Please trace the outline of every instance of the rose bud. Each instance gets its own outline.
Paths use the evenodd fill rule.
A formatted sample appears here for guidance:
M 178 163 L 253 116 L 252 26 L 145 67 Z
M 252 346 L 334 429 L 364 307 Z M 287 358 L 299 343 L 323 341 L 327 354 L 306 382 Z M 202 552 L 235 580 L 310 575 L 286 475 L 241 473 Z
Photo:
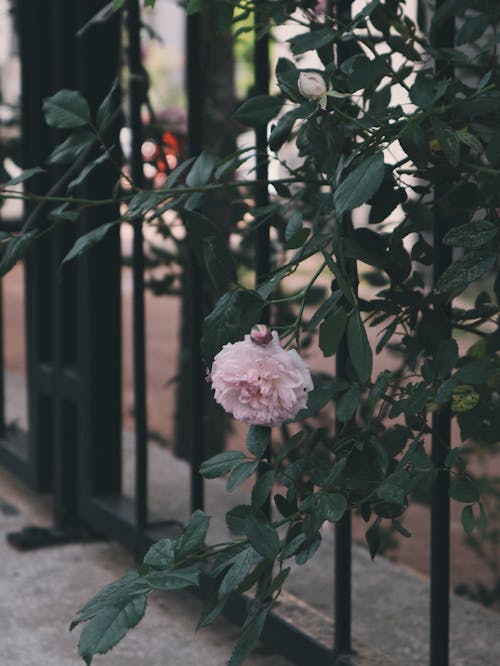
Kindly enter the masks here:
M 273 339 L 271 330 L 264 324 L 256 324 L 251 330 L 250 337 L 252 342 L 259 346 L 264 346 L 270 343 Z
M 298 80 L 298 88 L 301 95 L 307 99 L 312 100 L 319 100 L 325 96 L 327 91 L 325 80 L 319 72 L 312 72 L 304 71 L 300 73 Z

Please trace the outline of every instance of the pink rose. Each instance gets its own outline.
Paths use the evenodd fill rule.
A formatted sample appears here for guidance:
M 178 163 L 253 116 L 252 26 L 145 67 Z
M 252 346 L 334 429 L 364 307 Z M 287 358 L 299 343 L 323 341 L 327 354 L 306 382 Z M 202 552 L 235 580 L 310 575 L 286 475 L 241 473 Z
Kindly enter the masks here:
M 214 359 L 210 374 L 215 399 L 223 408 L 237 419 L 252 425 L 275 426 L 293 417 L 307 405 L 308 393 L 312 390 L 313 385 L 309 369 L 295 350 L 285 351 L 280 345 L 277 332 L 273 330 L 270 342 L 264 345 L 253 342 L 250 335 L 246 335 L 243 341 L 226 344 Z M 262 334 L 262 329 L 257 331 Z

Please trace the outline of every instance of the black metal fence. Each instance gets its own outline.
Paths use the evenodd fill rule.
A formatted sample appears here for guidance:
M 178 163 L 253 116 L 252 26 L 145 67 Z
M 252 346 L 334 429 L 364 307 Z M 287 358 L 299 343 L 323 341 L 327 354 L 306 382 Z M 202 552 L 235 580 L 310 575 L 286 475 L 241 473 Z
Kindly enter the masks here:
M 148 468 L 144 304 L 144 265 L 142 220 L 133 220 L 133 334 L 135 417 L 135 496 L 133 501 L 122 494 L 121 464 L 120 253 L 118 231 L 109 233 L 96 248 L 60 273 L 59 264 L 77 236 L 105 222 L 118 213 L 108 207 L 83 214 L 76 228 L 69 224 L 39 240 L 25 263 L 26 283 L 27 379 L 29 395 L 29 426 L 25 441 L 12 441 L 1 421 L 0 461 L 37 491 L 54 495 L 54 526 L 45 533 L 48 542 L 76 538 L 88 529 L 118 541 L 141 557 L 148 545 L 169 531 L 151 517 L 148 507 Z M 120 69 L 121 30 L 119 16 L 96 23 L 76 40 L 76 32 L 108 4 L 105 0 L 49 0 L 19 0 L 17 5 L 22 67 L 22 132 L 24 168 L 43 164 L 56 138 L 42 119 L 43 98 L 63 87 L 81 90 L 95 109 L 105 95 Z M 271 613 L 263 636 L 299 664 L 330 664 L 351 650 L 351 518 L 347 513 L 336 527 L 335 560 L 331 567 L 335 580 L 335 637 L 331 649 Z M 448 665 L 449 571 L 449 509 L 447 472 L 439 471 L 432 503 L 431 612 L 431 666 Z M 191 509 L 204 508 L 203 481 L 197 470 L 204 457 L 203 392 L 204 370 L 199 348 L 202 321 L 201 270 L 194 255 L 190 256 L 191 381 Z M 143 185 L 141 108 L 145 85 L 141 61 L 139 0 L 128 0 L 126 25 L 129 78 L 129 122 L 132 134 L 131 177 L 136 186 Z M 202 149 L 203 81 L 201 71 L 201 16 L 188 15 L 186 35 L 189 155 L 196 156 Z M 254 73 L 256 93 L 267 93 L 270 78 L 268 37 L 255 41 Z M 269 226 L 261 225 L 256 243 L 255 270 L 257 282 L 270 271 Z M 442 415 L 435 419 L 434 460 L 439 468 L 443 449 L 436 441 L 450 440 L 449 415 Z M 96 198 L 107 195 L 113 183 L 102 174 L 85 182 L 85 196 Z M 41 194 L 50 189 L 54 196 L 63 175 L 55 169 L 36 179 L 35 190 Z M 443 229 L 436 232 L 436 279 L 450 262 L 449 250 L 442 245 Z M 24 217 L 34 216 L 43 225 L 44 205 L 27 204 Z M 258 184 L 254 196 L 259 207 L 268 204 L 268 187 Z M 266 156 L 266 129 L 256 131 L 257 153 Z M 267 180 L 267 159 L 259 159 L 256 177 L 261 184 Z M 453 20 L 443 27 L 442 46 L 453 43 Z M 241 598 L 228 608 L 235 619 L 243 618 Z M 32 533 L 18 534 L 17 545 L 29 547 Z M 347 16 L 351 2 L 337 2 L 337 10 Z M 4 404 L 3 383 L 0 383 L 0 406 Z

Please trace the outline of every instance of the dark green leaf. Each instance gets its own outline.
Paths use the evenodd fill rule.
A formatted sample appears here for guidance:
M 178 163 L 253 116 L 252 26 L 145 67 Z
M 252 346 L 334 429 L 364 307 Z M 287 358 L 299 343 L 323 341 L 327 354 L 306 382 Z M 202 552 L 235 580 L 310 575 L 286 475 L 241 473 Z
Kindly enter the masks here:
M 449 492 L 450 497 L 460 502 L 469 503 L 476 502 L 479 498 L 479 492 L 475 483 L 471 480 L 464 478 L 456 478 L 451 481 Z
M 76 133 L 73 133 L 62 143 L 57 146 L 52 152 L 48 159 L 48 164 L 67 164 L 73 162 L 85 148 L 95 141 L 94 135 L 89 130 L 84 130 Z
M 227 491 L 231 492 L 250 477 L 255 471 L 258 465 L 258 460 L 252 460 L 240 464 L 233 469 L 227 481 Z
M 196 159 L 186 178 L 186 184 L 190 187 L 196 188 L 207 184 L 214 169 L 216 164 L 214 156 L 210 153 L 204 150 Z
M 297 84 L 299 75 L 299 71 L 293 62 L 285 58 L 282 57 L 278 59 L 276 67 L 276 75 L 279 86 L 284 95 L 293 101 L 300 104 L 304 101 L 298 90 Z
M 291 50 L 294 56 L 313 50 L 317 50 L 324 46 L 330 44 L 334 41 L 336 33 L 332 28 L 322 28 L 317 30 L 313 30 L 293 36 L 287 40 L 292 44 Z
M 479 517 L 479 529 L 480 539 L 484 539 L 486 533 L 486 529 L 487 521 L 486 514 L 484 510 L 483 504 L 479 501 L 479 508 L 480 512 Z
M 494 238 L 498 232 L 498 227 L 494 224 L 486 220 L 474 220 L 466 224 L 455 227 L 448 232 L 445 236 L 444 241 L 448 246 L 459 246 L 471 249 L 477 248 L 485 244 Z
M 490 358 L 486 358 L 475 361 L 471 361 L 459 368 L 453 377 L 454 380 L 466 384 L 480 385 L 485 383 L 494 377 L 497 371 L 497 368 Z
M 336 188 L 334 196 L 334 202 L 337 214 L 339 216 L 344 212 L 351 210 L 367 202 L 375 193 L 380 186 L 384 177 L 385 169 L 383 154 L 382 152 L 378 152 L 366 159 L 352 171 L 342 183 Z
M 320 503 L 321 511 L 325 519 L 331 522 L 338 522 L 342 517 L 348 508 L 348 504 L 346 498 L 342 495 L 338 493 L 326 494 L 321 497 Z
M 11 237 L 1 243 L 0 248 L 2 251 L 0 262 L 0 278 L 7 274 L 16 263 L 26 255 L 30 248 L 36 237 L 36 231 L 33 230 L 14 237 Z
M 10 187 L 19 184 L 28 180 L 34 176 L 41 173 L 45 173 L 47 171 L 40 167 L 34 167 L 22 171 L 19 175 L 11 179 L 4 183 L 4 187 Z
M 460 46 L 464 44 L 472 43 L 478 39 L 490 25 L 490 21 L 487 15 L 481 15 L 473 17 L 466 17 L 461 27 L 456 36 L 456 45 Z
M 206 461 L 202 463 L 199 470 L 201 475 L 209 479 L 218 477 L 223 475 L 230 471 L 235 465 L 242 461 L 245 457 L 244 453 L 240 451 L 226 451 L 212 457 Z
M 372 525 L 368 529 L 365 534 L 366 539 L 369 549 L 370 555 L 372 560 L 374 559 L 380 547 L 381 540 L 380 533 L 380 527 L 381 519 L 379 516 Z
M 463 528 L 469 537 L 472 533 L 474 528 L 474 524 L 473 505 L 468 505 L 463 508 L 461 515 L 461 519 Z
M 418 125 L 408 123 L 399 138 L 399 142 L 405 152 L 415 164 L 418 168 L 422 169 L 426 167 L 429 159 L 429 139 L 427 133 Z
M 110 118 L 114 112 L 120 105 L 120 89 L 118 80 L 115 80 L 110 90 L 98 108 L 96 117 L 97 123 L 97 127 L 101 130 L 105 128 Z
M 279 98 L 266 95 L 255 95 L 243 103 L 236 111 L 233 116 L 237 120 L 243 124 L 252 127 L 259 127 L 266 124 L 276 116 L 282 107 L 283 102 Z
M 294 555 L 301 547 L 304 543 L 308 537 L 304 533 L 300 533 L 289 541 L 280 554 L 279 559 L 282 561 Z
M 90 122 L 90 113 L 87 101 L 81 95 L 78 91 L 73 90 L 61 89 L 52 96 L 45 99 L 43 103 L 43 110 L 47 124 L 52 127 L 67 129 L 71 129 L 84 126 Z
M 337 400 L 336 407 L 336 418 L 342 423 L 346 422 L 354 415 L 360 398 L 361 390 L 356 386 L 352 386 Z
M 210 367 L 214 357 L 228 341 L 232 343 L 243 339 L 245 334 L 248 334 L 253 326 L 258 323 L 266 302 L 254 291 L 242 289 L 235 289 L 223 295 L 216 304 L 213 310 L 205 319 L 203 327 L 202 350 L 205 361 Z
M 367 337 L 366 332 L 358 311 L 356 310 L 350 315 L 347 326 L 347 339 L 350 358 L 357 375 L 361 383 L 364 384 L 370 379 L 372 370 L 372 351 Z
M 147 603 L 147 594 L 128 600 L 124 605 L 110 606 L 99 611 L 84 628 L 80 637 L 78 648 L 79 655 L 84 659 L 87 664 L 91 663 L 93 657 L 97 654 L 104 654 L 120 641 L 130 628 L 134 627 L 142 618 L 145 612 Z
M 177 539 L 174 550 L 176 562 L 203 545 L 209 524 L 209 518 L 202 510 L 196 510 L 189 519 L 184 528 L 181 536 Z
M 219 590 L 219 598 L 222 598 L 228 595 L 238 587 L 248 574 L 252 566 L 254 557 L 254 550 L 251 548 L 247 548 L 233 558 L 233 562 L 222 581 Z
M 174 563 L 174 551 L 175 543 L 172 539 L 164 538 L 152 545 L 147 552 L 143 560 L 144 564 L 154 567 L 165 568 L 171 567 Z
M 252 490 L 252 505 L 259 509 L 269 497 L 275 480 L 275 474 L 274 470 L 268 470 L 261 475 L 256 482 Z
M 109 158 L 107 153 L 103 153 L 103 154 L 86 165 L 79 173 L 77 177 L 69 182 L 68 186 L 68 190 L 72 190 L 82 184 L 89 174 L 93 171 L 100 165 L 107 161 Z
M 249 451 L 258 458 L 262 458 L 270 446 L 270 440 L 271 430 L 267 427 L 253 425 L 249 427 L 246 444 Z
M 444 341 L 439 345 L 435 359 L 435 364 L 438 377 L 442 379 L 447 377 L 455 366 L 458 360 L 458 346 L 456 340 L 452 339 Z
M 64 258 L 62 264 L 75 258 L 80 256 L 92 247 L 104 239 L 110 228 L 116 225 L 113 221 L 100 226 L 78 238 L 73 246 Z
M 496 255 L 483 256 L 479 255 L 474 252 L 469 252 L 457 260 L 448 268 L 444 272 L 440 277 L 436 285 L 436 290 L 447 295 L 448 299 L 455 297 L 474 281 L 482 277 L 493 268 L 496 260 Z
M 195 587 L 198 585 L 199 575 L 200 572 L 196 566 L 189 566 L 189 567 L 174 569 L 167 569 L 151 572 L 144 577 L 153 589 L 166 591 L 184 589 L 188 587 Z
M 226 523 L 230 531 L 234 534 L 244 534 L 245 530 L 245 522 L 247 517 L 255 514 L 255 510 L 252 506 L 244 505 L 240 505 L 235 507 L 226 513 Z
M 248 537 L 249 541 L 255 550 L 266 559 L 274 559 L 279 551 L 280 544 L 278 535 L 275 529 L 267 521 L 264 516 L 256 515 L 251 515 L 246 518 L 244 526 L 244 534 Z
M 276 125 L 273 129 L 269 137 L 269 146 L 272 151 L 278 151 L 289 137 L 291 133 L 296 120 L 308 117 L 313 113 L 317 105 L 314 101 L 309 101 L 286 113 L 280 117 Z
M 247 619 L 229 662 L 227 666 L 241 666 L 246 658 L 257 644 L 264 626 L 268 611 L 267 609 L 260 609 Z
M 327 317 L 322 323 L 319 330 L 319 345 L 325 357 L 331 356 L 336 353 L 339 344 L 344 334 L 347 323 L 347 315 L 345 309 L 341 307 L 335 313 Z
M 310 559 L 317 551 L 321 544 L 321 534 L 318 532 L 312 536 L 306 539 L 297 551 L 295 556 L 295 560 L 298 565 L 302 565 Z

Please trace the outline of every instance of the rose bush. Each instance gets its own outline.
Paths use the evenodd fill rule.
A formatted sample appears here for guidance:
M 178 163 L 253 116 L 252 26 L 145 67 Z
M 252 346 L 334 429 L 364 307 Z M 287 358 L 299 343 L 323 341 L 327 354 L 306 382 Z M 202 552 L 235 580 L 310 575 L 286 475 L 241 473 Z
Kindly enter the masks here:
M 500 135 L 498 128 L 500 101 L 497 37 L 500 9 L 496 3 L 447 0 L 432 16 L 420 11 L 418 24 L 405 14 L 404 2 L 371 0 L 356 14 L 318 12 L 315 0 L 258 2 L 257 34 L 265 34 L 274 26 L 292 22 L 298 30 L 288 41 L 291 54 L 275 63 L 276 93 L 248 98 L 233 115 L 242 126 L 260 128 L 269 123 L 269 159 L 281 168 L 280 176 L 266 183 L 273 194 L 268 206 L 257 205 L 252 197 L 254 182 L 239 179 L 234 172 L 255 155 L 245 147 L 219 160 L 207 152 L 178 166 L 159 190 L 120 192 L 117 196 L 128 207 L 123 221 L 141 216 L 147 223 L 166 224 L 162 213 L 174 210 L 185 224 L 188 241 L 221 298 L 205 321 L 201 345 L 217 400 L 234 416 L 250 424 L 246 451 L 225 451 L 205 462 L 199 471 L 208 479 L 227 476 L 230 490 L 261 470 L 254 482 L 251 503 L 227 513 L 228 528 L 239 537 L 233 544 L 206 545 L 208 518 L 202 511 L 194 513 L 177 540 L 164 539 L 150 549 L 139 569 L 97 594 L 81 611 L 75 623 L 86 622 L 78 649 L 86 661 L 113 646 L 143 615 L 149 595 L 156 589 L 175 589 L 197 585 L 202 562 L 209 562 L 210 596 L 199 624 L 209 624 L 223 609 L 231 593 L 255 588 L 255 599 L 230 664 L 240 665 L 257 641 L 266 618 L 288 574 L 287 559 L 303 565 L 320 546 L 323 522 L 338 522 L 349 508 L 359 511 L 368 524 L 367 539 L 372 557 L 377 550 L 382 521 L 409 537 L 400 520 L 417 488 L 438 478 L 453 499 L 464 504 L 462 518 L 465 531 L 484 533 L 485 517 L 478 486 L 468 468 L 468 443 L 474 441 L 491 450 L 497 445 L 500 428 L 499 310 L 500 284 L 496 271 L 499 236 Z M 250 290 L 216 222 L 205 215 L 216 191 L 232 191 L 238 219 L 232 232 L 233 247 L 246 244 L 264 224 L 273 228 L 272 269 Z M 48 124 L 71 131 L 67 141 L 79 149 L 103 144 L 100 129 L 113 110 L 105 99 L 96 119 L 91 119 L 84 99 L 74 91 L 61 91 L 45 103 Z M 318 374 L 313 385 L 305 363 L 291 345 L 304 354 L 316 344 L 326 358 L 337 356 L 337 375 Z M 32 229 L 27 235 L 5 238 L 0 272 L 5 273 L 40 234 Z M 72 259 L 93 245 L 121 218 L 80 238 L 66 259 Z M 77 212 L 81 203 L 71 197 L 51 213 L 55 222 Z M 319 428 L 313 417 L 334 403 L 336 422 Z M 270 311 L 274 319 L 272 340 L 263 328 L 247 334 Z M 453 417 L 462 441 L 450 446 L 444 426 Z M 283 488 L 269 517 L 263 510 L 276 482 Z M 268 428 L 291 419 L 299 423 L 293 434 L 285 425 L 273 439 Z M 224 2 L 224 19 L 242 20 L 232 3 Z M 289 290 L 287 277 L 302 275 L 300 288 Z M 383 370 L 375 373 L 373 357 L 384 352 Z M 316 69 L 305 68 L 301 58 L 313 53 Z M 188 11 L 198 11 L 204 2 L 188 0 Z M 456 38 L 450 42 L 450 23 L 457 17 Z M 243 12 L 252 13 L 257 3 L 243 1 Z M 105 147 L 86 172 L 108 156 Z M 8 182 L 2 196 L 14 196 Z M 427 442 L 434 435 L 432 456 Z M 50 159 L 58 163 L 61 148 Z

